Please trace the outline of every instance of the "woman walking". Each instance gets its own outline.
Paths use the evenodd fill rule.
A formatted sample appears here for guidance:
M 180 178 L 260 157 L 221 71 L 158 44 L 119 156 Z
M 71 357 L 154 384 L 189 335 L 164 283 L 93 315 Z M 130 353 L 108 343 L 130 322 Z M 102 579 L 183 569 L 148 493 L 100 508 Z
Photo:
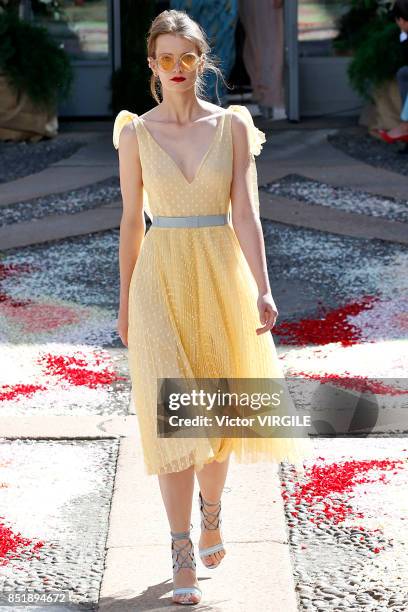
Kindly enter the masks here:
M 250 114 L 244 106 L 232 105 L 225 109 L 202 99 L 203 72 L 210 69 L 220 72 L 209 56 L 210 48 L 202 28 L 183 11 L 170 10 L 161 12 L 151 24 L 147 40 L 148 62 L 151 69 L 151 91 L 157 105 L 142 116 L 123 109 L 116 117 L 113 134 L 114 147 L 118 148 L 123 211 L 120 229 L 120 304 L 117 331 L 128 350 L 132 389 L 132 405 L 138 419 L 142 449 L 147 474 L 157 475 L 170 527 L 173 565 L 173 601 L 184 604 L 199 603 L 202 594 L 196 576 L 194 550 L 190 535 L 192 501 L 195 473 L 200 487 L 201 535 L 198 543 L 200 558 L 207 568 L 216 568 L 227 553 L 221 534 L 221 496 L 226 479 L 230 455 L 234 453 L 238 462 L 291 460 L 298 465 L 310 451 L 304 439 L 261 437 L 158 437 L 157 432 L 157 379 L 162 378 L 264 378 L 283 377 L 271 332 L 278 313 L 269 284 L 259 207 L 255 155 L 259 154 L 266 137 L 254 125 Z M 151 218 L 152 226 L 145 236 L 144 211 Z

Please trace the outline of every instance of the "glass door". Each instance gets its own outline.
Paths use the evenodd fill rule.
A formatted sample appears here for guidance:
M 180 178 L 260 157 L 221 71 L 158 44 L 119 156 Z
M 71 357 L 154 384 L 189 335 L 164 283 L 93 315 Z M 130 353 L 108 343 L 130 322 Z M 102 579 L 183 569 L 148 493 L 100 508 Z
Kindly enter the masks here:
M 343 1 L 337 0 L 285 0 L 285 46 L 286 68 L 287 113 L 290 120 L 298 120 L 301 116 L 337 115 L 341 116 L 357 114 L 361 103 L 359 96 L 353 91 L 349 83 L 347 71 L 351 57 L 338 54 L 332 43 L 338 33 L 338 19 L 349 10 L 349 5 Z
M 343 13 L 348 11 L 349 7 L 346 2 L 338 0 L 298 0 L 298 31 L 299 57 L 331 57 L 336 55 L 332 45 L 333 39 L 338 35 L 337 23 L 338 19 Z

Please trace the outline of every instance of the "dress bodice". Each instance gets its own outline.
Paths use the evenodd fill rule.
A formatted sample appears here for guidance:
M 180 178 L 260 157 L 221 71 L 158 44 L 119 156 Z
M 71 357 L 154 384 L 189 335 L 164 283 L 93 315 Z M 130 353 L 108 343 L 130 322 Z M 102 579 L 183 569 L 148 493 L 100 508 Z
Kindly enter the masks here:
M 259 154 L 265 141 L 265 134 L 255 127 L 251 115 L 245 106 L 231 105 L 221 113 L 212 141 L 200 163 L 193 180 L 189 182 L 172 157 L 162 148 L 149 131 L 141 117 L 124 109 L 116 116 L 113 133 L 113 145 L 118 149 L 120 132 L 127 122 L 132 121 L 137 134 L 144 189 L 144 210 L 151 219 L 153 215 L 173 216 L 226 214 L 230 207 L 230 193 L 233 174 L 233 147 L 231 127 L 232 113 L 237 112 L 245 121 L 249 130 L 249 134 L 253 191 L 254 201 L 259 210 L 258 190 L 254 155 Z

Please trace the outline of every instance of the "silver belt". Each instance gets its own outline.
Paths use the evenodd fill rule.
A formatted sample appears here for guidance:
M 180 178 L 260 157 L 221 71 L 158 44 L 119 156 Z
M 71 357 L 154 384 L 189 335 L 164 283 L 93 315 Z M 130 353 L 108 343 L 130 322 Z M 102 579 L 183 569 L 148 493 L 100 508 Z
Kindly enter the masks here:
M 170 216 L 154 216 L 152 222 L 152 226 L 161 227 L 193 227 L 214 226 L 228 224 L 228 214 L 220 214 L 218 215 L 209 215 L 187 216 L 174 217 Z

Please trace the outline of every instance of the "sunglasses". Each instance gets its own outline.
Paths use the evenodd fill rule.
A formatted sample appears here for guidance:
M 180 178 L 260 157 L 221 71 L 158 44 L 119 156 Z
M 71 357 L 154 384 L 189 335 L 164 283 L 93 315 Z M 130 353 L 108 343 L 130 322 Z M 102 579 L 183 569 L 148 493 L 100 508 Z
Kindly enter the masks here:
M 156 60 L 159 68 L 165 72 L 171 72 L 175 67 L 179 61 L 182 68 L 187 71 L 193 71 L 197 66 L 200 59 L 196 53 L 192 52 L 186 52 L 180 56 L 177 60 L 175 55 L 171 53 L 164 53 L 159 55 Z

